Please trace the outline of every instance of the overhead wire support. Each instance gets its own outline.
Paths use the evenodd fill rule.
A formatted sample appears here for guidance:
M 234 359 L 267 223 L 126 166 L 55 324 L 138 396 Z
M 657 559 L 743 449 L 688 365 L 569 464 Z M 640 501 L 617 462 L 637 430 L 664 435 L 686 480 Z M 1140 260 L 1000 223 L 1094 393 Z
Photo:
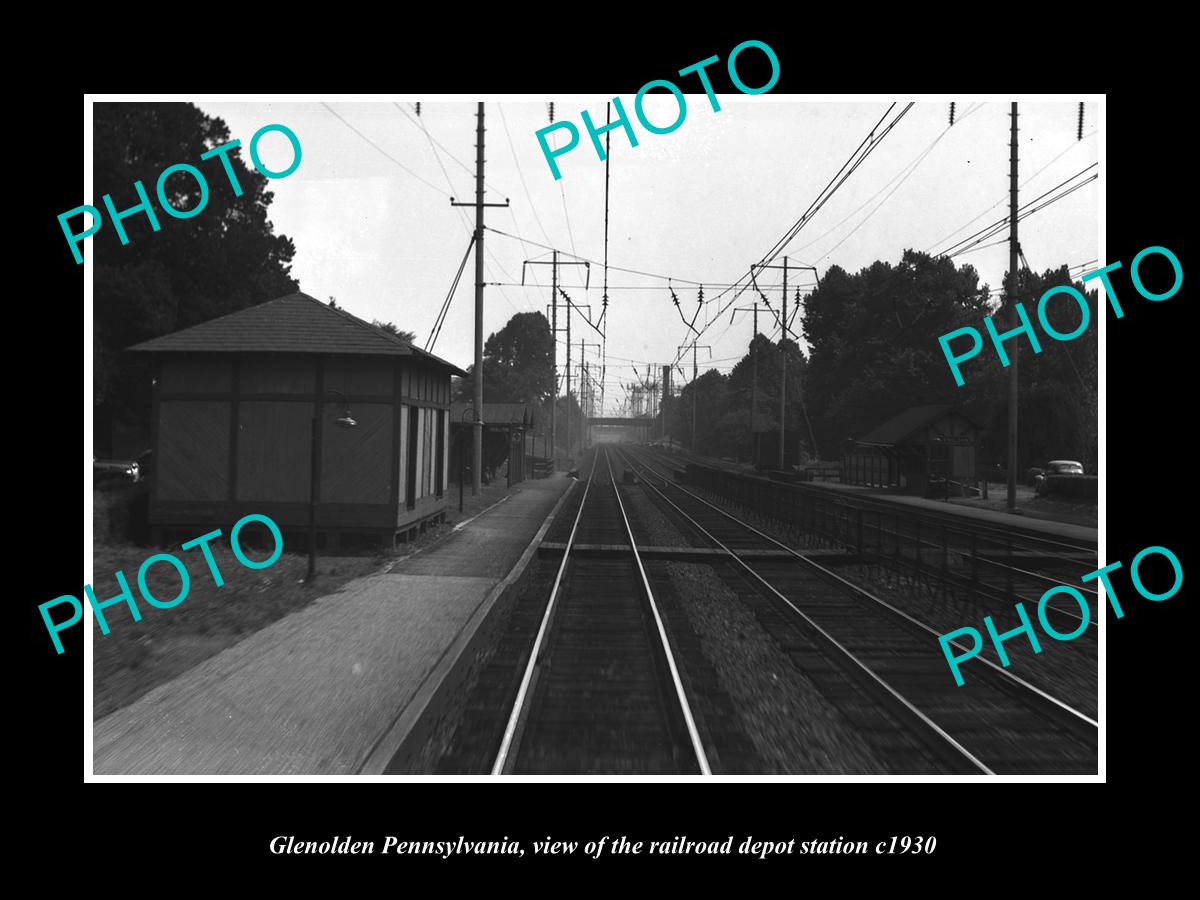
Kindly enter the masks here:
M 608 264 L 611 270 L 658 279 L 665 281 L 671 279 L 690 286 L 701 286 L 703 282 Z M 567 256 L 573 259 L 598 265 L 603 265 L 602 261 L 593 259 L 546 244 L 542 244 L 529 239 L 524 239 L 524 242 L 547 251 L 557 251 L 560 255 Z M 486 226 L 486 230 L 519 241 L 523 239 L 518 236 L 508 233 L 500 229 L 490 226 Z
M 431 352 L 439 335 L 453 297 L 462 275 L 468 258 L 475 241 L 475 234 L 472 233 L 465 253 L 459 268 L 455 276 L 447 296 L 437 317 L 425 346 L 426 352 Z
M 1064 189 L 1043 201 L 1046 196 L 1078 176 L 1082 172 L 1023 205 L 1016 211 L 1016 220 L 1020 221 L 1079 190 L 1099 178 L 1099 174 L 1094 174 L 1080 182 Z M 1002 233 L 1010 223 L 1010 216 L 1005 217 L 938 254 L 939 257 L 952 258 L 975 249 L 983 249 L 978 247 L 980 243 Z
M 1009 197 L 1005 196 L 965 225 L 960 227 L 950 234 L 928 246 L 923 252 L 938 256 L 945 256 L 961 245 L 980 235 L 986 240 L 993 233 L 1000 233 L 1008 223 L 1007 215 L 949 246 L 946 250 L 933 254 L 934 248 L 944 243 L 958 233 L 971 225 L 993 208 L 1007 201 Z M 1090 170 L 1097 167 L 1099 163 L 1092 163 L 1025 204 L 1020 208 L 1023 210 L 1073 181 Z M 1071 144 L 1061 153 L 1023 182 L 1021 186 L 1025 186 L 1075 144 Z M 1070 188 L 1073 190 L 1091 181 L 1098 175 Z M 1062 198 L 1058 197 L 1047 202 Z
M 576 261 L 563 262 L 558 259 L 559 251 L 553 248 L 551 261 L 524 259 L 522 266 L 522 276 L 521 285 L 525 286 L 526 265 L 547 265 L 552 267 L 551 304 L 551 333 L 556 342 L 552 365 L 552 377 L 553 389 L 551 399 L 551 416 L 549 442 L 549 455 L 552 460 L 557 460 L 557 400 L 559 388 L 557 357 L 557 335 L 559 330 L 557 325 L 558 293 L 558 270 L 560 266 L 570 266 L 583 265 L 588 271 L 588 281 L 590 281 L 590 266 L 588 262 Z M 569 414 L 570 305 L 567 309 L 567 335 L 568 367 L 567 371 L 568 399 L 567 410 Z
M 796 336 L 791 330 L 787 309 L 788 292 L 787 277 L 790 269 L 812 271 L 817 280 L 818 288 L 820 283 L 819 274 L 814 266 L 789 266 L 788 258 L 784 256 L 782 266 L 763 264 L 756 264 L 750 268 L 753 279 L 755 269 L 777 268 L 783 270 L 782 299 L 782 312 L 777 318 L 781 328 L 780 343 L 781 370 L 780 401 L 779 456 L 778 461 L 780 470 L 785 470 L 786 428 L 786 388 L 787 360 L 786 339 L 789 334 Z M 809 422 L 808 425 L 813 455 L 819 457 L 814 433 Z M 803 397 L 800 401 L 803 409 Z M 806 422 L 808 417 L 805 409 Z
M 682 309 L 680 300 L 678 296 L 675 292 L 671 283 L 670 279 L 668 279 L 668 288 L 673 303 L 683 323 L 694 333 L 699 337 L 699 333 L 694 327 L 695 316 L 691 322 L 688 321 L 685 314 Z
M 591 304 L 579 304 L 575 303 L 560 285 L 558 289 L 560 295 L 565 299 L 568 305 L 578 311 L 590 327 L 592 327 L 603 339 L 604 333 L 591 319 L 590 315 Z M 590 312 L 586 315 L 580 311 L 585 308 Z
M 893 101 L 875 125 L 804 213 L 800 217 L 760 260 L 760 264 L 766 264 L 774 261 L 807 223 L 828 201 L 853 173 L 873 152 L 915 104 L 910 101 L 885 127 L 884 123 L 896 105 Z M 725 311 L 736 303 L 740 296 L 751 286 L 749 281 L 741 286 L 740 280 L 734 284 L 740 288 L 726 304 L 720 307 L 712 322 L 722 317 Z M 731 290 L 733 285 L 712 297 L 709 302 L 715 302 Z

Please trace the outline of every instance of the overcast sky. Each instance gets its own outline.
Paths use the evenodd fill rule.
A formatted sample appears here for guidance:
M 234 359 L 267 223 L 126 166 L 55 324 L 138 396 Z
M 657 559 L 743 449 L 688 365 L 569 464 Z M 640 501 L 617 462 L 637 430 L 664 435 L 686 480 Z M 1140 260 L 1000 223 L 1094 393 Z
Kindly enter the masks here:
M 474 200 L 475 102 L 422 102 L 420 119 L 406 102 L 319 102 L 198 103 L 205 112 L 223 118 L 244 147 L 262 124 L 283 123 L 298 135 L 304 160 L 295 174 L 273 182 L 272 223 L 296 243 L 293 273 L 305 293 L 337 303 L 362 318 L 388 320 L 416 333 L 423 347 L 469 242 L 474 212 L 450 207 L 449 199 Z M 609 263 L 681 280 L 674 288 L 689 319 L 697 306 L 697 281 L 710 299 L 760 259 L 808 207 L 885 112 L 889 102 L 801 102 L 787 97 L 719 95 L 719 113 L 700 95 L 688 95 L 687 119 L 670 135 L 651 135 L 633 119 L 639 146 L 631 148 L 621 129 L 611 134 Z M 949 101 L 918 103 L 787 247 L 791 264 L 856 271 L 879 258 L 895 263 L 906 248 L 937 251 L 1006 215 L 1009 167 L 1009 105 L 957 100 L 957 123 L 948 130 Z M 603 260 L 605 165 L 596 156 L 578 113 L 586 107 L 596 122 L 604 122 L 605 99 L 555 98 L 555 120 L 571 119 L 581 131 L 580 145 L 558 159 L 563 178 L 555 182 L 534 135 L 548 123 L 547 102 L 524 99 L 486 104 L 487 202 L 511 201 L 511 209 L 487 208 L 485 223 L 525 241 L 485 231 L 485 281 L 506 283 L 485 290 L 485 335 L 499 329 L 516 312 L 547 309 L 549 287 L 520 287 L 523 259 L 550 260 L 542 244 L 595 260 Z M 607 407 L 614 411 L 637 368 L 673 361 L 689 333 L 671 301 L 666 280 L 609 270 Z M 1022 204 L 1098 161 L 1097 104 L 1086 104 L 1083 142 L 1076 141 L 1077 103 L 1028 103 L 1019 107 Z M 1021 247 L 1035 270 L 1097 259 L 1100 180 L 1020 222 Z M 702 339 L 701 367 L 727 371 L 744 352 L 753 330 L 750 314 L 714 318 L 718 304 L 708 304 L 696 325 L 709 324 Z M 472 361 L 474 259 L 471 255 L 434 352 L 464 367 Z M 600 315 L 602 268 L 593 264 L 588 291 L 583 267 L 563 267 L 560 279 L 573 300 Z M 1000 288 L 1009 250 L 1002 244 L 958 256 L 955 263 L 970 262 L 993 288 Z M 275 133 L 259 145 L 265 165 L 279 170 L 290 162 L 287 140 Z M 677 115 L 673 97 L 648 97 L 647 116 L 666 125 Z M 577 363 L 579 341 L 599 342 L 599 335 L 576 315 L 571 329 Z M 780 272 L 773 270 L 758 282 L 778 305 Z M 549 266 L 528 269 L 526 282 L 550 285 Z M 805 292 L 812 274 L 798 271 L 788 281 Z M 749 291 L 735 306 L 748 306 L 755 296 Z M 632 97 L 621 98 L 632 117 Z M 759 327 L 775 326 L 764 313 Z

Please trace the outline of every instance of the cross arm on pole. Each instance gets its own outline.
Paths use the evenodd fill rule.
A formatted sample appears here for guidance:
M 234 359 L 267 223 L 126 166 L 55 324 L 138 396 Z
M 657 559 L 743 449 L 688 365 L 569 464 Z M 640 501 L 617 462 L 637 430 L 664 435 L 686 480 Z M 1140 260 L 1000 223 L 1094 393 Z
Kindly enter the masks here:
M 522 264 L 522 273 L 521 286 L 526 286 L 525 275 L 526 277 L 526 271 L 525 267 L 529 265 L 544 265 L 558 267 L 573 265 L 582 265 L 588 268 L 590 278 L 590 267 L 588 263 L 584 262 L 570 262 L 558 261 L 536 260 L 524 260 Z

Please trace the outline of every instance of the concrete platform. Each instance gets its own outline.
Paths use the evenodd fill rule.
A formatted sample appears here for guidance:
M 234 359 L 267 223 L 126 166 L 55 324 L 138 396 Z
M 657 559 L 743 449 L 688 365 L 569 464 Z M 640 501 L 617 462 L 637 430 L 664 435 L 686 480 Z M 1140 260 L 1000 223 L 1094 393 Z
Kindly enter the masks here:
M 830 482 L 799 482 L 805 486 L 843 493 L 871 500 L 927 511 L 934 514 L 958 515 L 966 520 L 993 527 L 1027 532 L 1031 535 L 1052 540 L 1060 539 L 1096 545 L 1098 538 L 1097 528 L 1032 515 L 1017 515 L 1003 511 L 977 508 L 964 505 L 962 501 L 946 501 L 896 493 L 865 486 Z M 680 460 L 752 477 L 767 477 L 763 474 L 747 467 L 683 452 L 676 455 Z
M 886 492 L 864 486 L 825 482 L 810 482 L 808 486 L 859 496 L 872 500 L 906 507 L 941 515 L 954 515 L 989 526 L 1026 532 L 1032 535 L 1049 539 L 1063 539 L 1095 545 L 1099 536 L 1096 528 L 1050 519 L 1014 514 L 1003 511 L 966 506 L 960 501 L 948 501 Z
M 537 543 L 574 480 L 559 476 L 521 483 L 507 500 L 482 513 L 439 542 L 394 564 L 389 571 L 363 578 L 252 635 L 94 724 L 94 774 L 231 775 L 350 774 L 382 770 L 390 748 L 404 737 L 405 723 L 415 720 L 414 707 L 427 698 L 500 591 L 533 556 Z

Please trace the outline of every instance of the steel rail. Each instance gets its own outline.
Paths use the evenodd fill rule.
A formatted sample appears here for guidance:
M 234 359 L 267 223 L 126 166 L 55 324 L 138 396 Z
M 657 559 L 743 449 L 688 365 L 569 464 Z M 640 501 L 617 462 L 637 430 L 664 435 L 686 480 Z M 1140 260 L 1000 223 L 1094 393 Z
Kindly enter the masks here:
M 730 559 L 787 606 L 832 648 L 895 703 L 911 718 L 916 720 L 931 735 L 981 774 L 992 775 L 997 774 L 938 725 L 864 663 L 848 649 L 760 575 L 735 552 L 719 540 L 648 480 L 646 484 L 708 539 L 728 555 Z
M 659 474 L 664 484 L 668 484 L 712 509 L 728 519 L 787 552 L 805 565 L 838 582 L 857 596 L 871 601 L 885 608 L 923 631 L 937 637 L 941 637 L 935 630 L 889 603 L 763 532 L 680 485 L 668 480 Z M 1093 728 L 1100 728 L 1097 721 L 982 656 L 977 656 L 979 660 L 996 672 L 1056 709 Z M 697 528 L 731 555 L 736 557 L 735 551 L 729 550 L 653 484 L 647 481 L 648 485 Z M 788 600 L 789 605 L 808 621 L 812 621 Z M 960 650 L 968 649 L 952 639 L 950 644 Z M 738 562 L 749 571 L 754 571 L 739 557 Z M 761 577 L 754 573 L 756 578 L 766 583 Z M 772 586 L 773 593 L 780 594 Z
M 593 463 L 584 491 L 552 588 L 549 600 L 542 618 L 505 730 L 500 748 L 491 771 L 492 775 L 505 774 L 510 768 L 515 755 L 513 751 L 515 733 L 529 697 L 529 687 L 539 662 L 543 643 L 559 594 L 571 551 L 595 473 L 595 467 Z
M 686 723 L 692 749 L 703 776 L 712 774 L 680 677 L 661 617 L 637 547 L 636 541 L 615 478 L 612 478 L 612 484 L 618 503 L 622 519 L 647 600 L 655 622 L 659 638 L 669 669 L 679 705 Z M 611 459 L 606 447 L 603 452 L 611 479 L 613 474 Z

